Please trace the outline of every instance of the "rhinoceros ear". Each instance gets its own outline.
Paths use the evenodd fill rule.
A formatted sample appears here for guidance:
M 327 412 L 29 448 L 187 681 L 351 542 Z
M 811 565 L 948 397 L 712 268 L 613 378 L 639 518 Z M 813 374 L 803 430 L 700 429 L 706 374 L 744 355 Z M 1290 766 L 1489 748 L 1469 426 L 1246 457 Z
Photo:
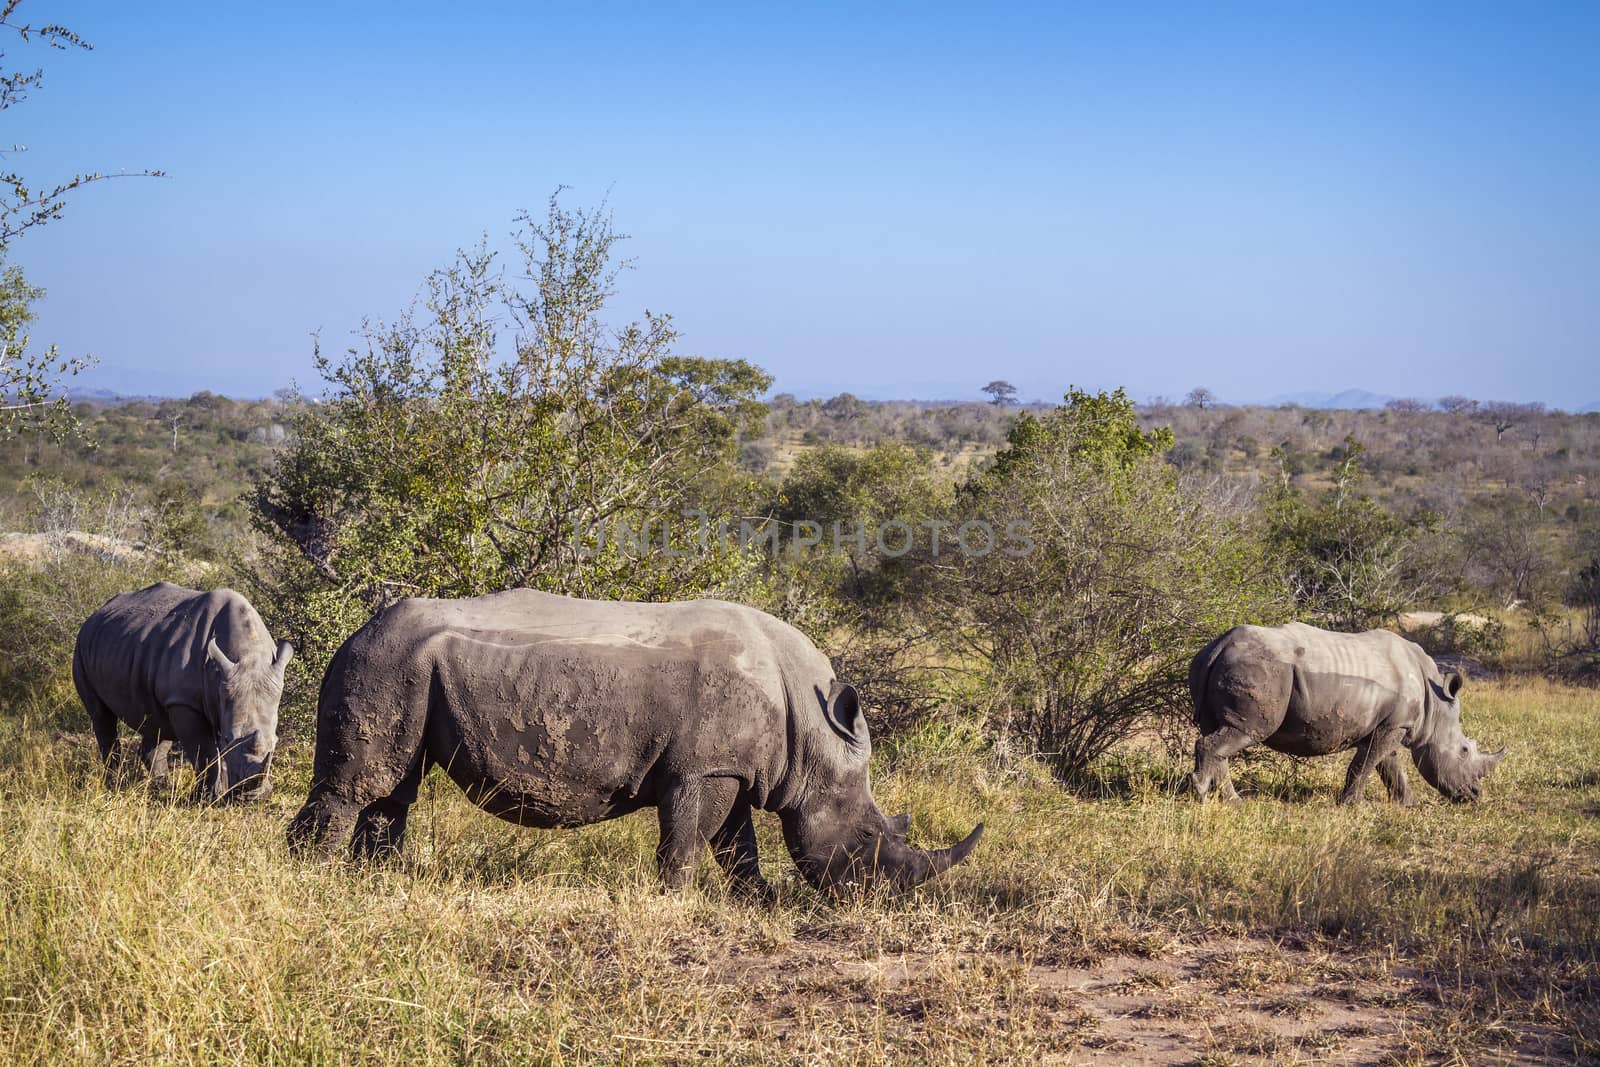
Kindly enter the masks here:
M 229 659 L 226 654 L 222 651 L 214 639 L 209 639 L 206 648 L 206 659 L 208 663 L 216 666 L 224 676 L 231 675 L 236 667 L 235 662 Z
M 277 648 L 272 664 L 273 671 L 281 683 L 286 668 L 294 654 L 294 649 L 288 641 L 280 641 Z
M 847 740 L 855 744 L 863 743 L 866 738 L 866 728 L 860 705 L 859 696 L 855 688 L 849 684 L 834 680 L 824 703 L 824 714 L 833 730 Z
M 1445 690 L 1450 700 L 1456 700 L 1464 684 L 1464 679 L 1462 675 L 1453 671 L 1444 673 L 1443 680 Z

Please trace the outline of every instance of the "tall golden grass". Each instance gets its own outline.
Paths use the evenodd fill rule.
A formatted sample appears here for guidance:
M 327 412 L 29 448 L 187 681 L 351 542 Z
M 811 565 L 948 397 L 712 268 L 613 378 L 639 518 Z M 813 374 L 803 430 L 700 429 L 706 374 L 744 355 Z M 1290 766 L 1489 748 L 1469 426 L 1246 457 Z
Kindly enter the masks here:
M 770 819 L 760 829 L 765 868 L 781 892 L 771 910 L 733 901 L 709 864 L 691 892 L 663 895 L 651 869 L 656 825 L 648 813 L 579 831 L 537 832 L 505 825 L 469 806 L 446 778 L 426 782 L 403 858 L 385 866 L 301 862 L 287 854 L 282 829 L 306 789 L 310 754 L 290 745 L 273 801 L 257 809 L 198 809 L 134 780 L 106 788 L 87 736 L 30 725 L 17 708 L 0 725 L 0 1063 L 295 1063 L 1016 1062 L 1073 1049 L 1087 1031 L 1062 997 L 1029 977 L 1039 969 L 1087 966 L 1110 951 L 1158 955 L 1177 939 L 1251 934 L 1295 938 L 1410 962 L 1453 995 L 1464 1019 L 1541 1021 L 1570 1035 L 1576 1053 L 1600 1053 L 1600 694 L 1538 681 L 1473 686 L 1466 701 L 1465 724 L 1486 746 L 1511 745 L 1480 806 L 1392 807 L 1374 786 L 1364 807 L 1334 807 L 1344 761 L 1249 760 L 1235 771 L 1245 803 L 1196 805 L 1185 793 L 1183 762 L 1133 748 L 1105 762 L 1098 789 L 1068 794 L 1027 761 L 986 751 L 959 731 L 928 731 L 883 749 L 875 787 L 884 810 L 913 812 L 915 840 L 943 845 L 981 818 L 990 831 L 968 865 L 910 895 L 828 906 L 797 879 Z M 1472 1049 L 1490 1030 L 1413 1030 L 1407 1058 Z

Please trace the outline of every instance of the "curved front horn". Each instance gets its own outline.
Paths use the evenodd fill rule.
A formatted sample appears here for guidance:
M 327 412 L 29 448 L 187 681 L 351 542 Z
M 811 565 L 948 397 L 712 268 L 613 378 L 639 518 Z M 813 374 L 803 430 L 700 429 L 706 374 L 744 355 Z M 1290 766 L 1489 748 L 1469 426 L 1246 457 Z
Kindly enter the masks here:
M 877 864 L 880 871 L 897 885 L 906 888 L 914 887 L 948 870 L 968 856 L 982 836 L 985 825 L 981 823 L 965 838 L 947 849 L 926 851 L 913 848 L 894 838 L 882 838 Z

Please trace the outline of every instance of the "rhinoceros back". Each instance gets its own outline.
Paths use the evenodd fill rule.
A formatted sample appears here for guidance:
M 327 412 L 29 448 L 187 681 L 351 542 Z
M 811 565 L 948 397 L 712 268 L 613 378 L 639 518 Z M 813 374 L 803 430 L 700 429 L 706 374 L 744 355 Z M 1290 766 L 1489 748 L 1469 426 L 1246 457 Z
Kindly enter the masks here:
M 1339 750 L 1367 732 L 1378 719 L 1396 714 L 1401 705 L 1416 704 L 1419 709 L 1424 680 L 1419 648 L 1386 630 L 1352 634 L 1325 631 L 1296 622 L 1277 627 L 1242 626 L 1230 631 L 1204 649 L 1191 666 L 1191 686 L 1195 696 L 1196 718 L 1204 731 L 1228 724 L 1263 739 L 1279 750 L 1301 755 L 1316 755 Z
M 203 687 L 201 673 L 207 642 L 215 638 L 224 651 L 237 659 L 252 655 L 270 660 L 273 646 L 265 626 L 247 600 L 231 590 L 199 591 L 164 582 L 139 590 L 115 595 L 81 626 L 74 649 L 75 671 L 101 701 L 134 727 L 174 702 L 201 707 Z
M 793 654 L 754 610 L 716 601 L 651 604 L 582 601 L 524 589 L 467 600 L 405 600 L 373 620 L 341 648 L 327 674 L 319 701 L 316 777 L 330 780 L 362 767 L 380 768 L 391 777 L 397 761 L 422 748 L 481 804 L 514 821 L 547 826 L 588 823 L 648 803 L 654 779 L 685 770 L 741 778 L 759 796 L 770 786 L 787 750 L 785 656 Z

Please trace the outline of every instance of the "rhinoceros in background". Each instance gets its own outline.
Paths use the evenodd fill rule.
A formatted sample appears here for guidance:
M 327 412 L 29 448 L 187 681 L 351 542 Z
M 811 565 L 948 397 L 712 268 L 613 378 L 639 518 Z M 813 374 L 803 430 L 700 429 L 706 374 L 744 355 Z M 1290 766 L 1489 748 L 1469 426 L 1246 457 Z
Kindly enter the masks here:
M 73 657 L 73 680 L 92 724 L 102 757 L 109 760 L 116 743 L 118 719 L 141 734 L 141 755 L 153 778 L 165 778 L 174 740 L 199 771 L 195 799 L 264 800 L 271 792 L 267 775 L 274 750 L 284 671 L 294 652 L 286 641 L 275 645 L 256 611 L 243 596 L 227 588 L 202 592 L 164 582 L 113 597 L 81 626 Z
M 1228 799 L 1238 798 L 1228 774 L 1228 759 L 1258 742 L 1290 755 L 1315 756 L 1356 748 L 1340 803 L 1358 802 L 1368 776 L 1376 768 L 1394 800 L 1409 805 L 1413 799 L 1400 758 L 1400 747 L 1408 748 L 1423 778 L 1454 801 L 1477 800 L 1481 782 L 1505 753 L 1484 754 L 1461 730 L 1459 696 L 1464 679 L 1455 672 L 1442 672 L 1420 646 L 1386 630 L 1344 635 L 1292 622 L 1280 627 L 1239 626 L 1208 644 L 1190 663 L 1190 687 L 1201 735 L 1196 745 L 1195 788 L 1202 800 L 1214 786 Z
M 913 886 L 961 861 L 976 844 L 983 826 L 952 848 L 926 852 L 906 844 L 907 818 L 885 818 L 868 791 L 869 733 L 855 688 L 835 680 L 828 660 L 799 631 L 756 609 L 713 600 L 653 604 L 578 600 L 524 589 L 461 600 L 404 600 L 381 613 L 345 642 L 330 663 L 319 696 L 314 775 L 308 800 L 288 828 L 291 844 L 330 849 L 350 839 L 357 854 L 396 849 L 425 771 L 438 763 L 478 805 L 510 822 L 544 828 L 575 827 L 656 806 L 659 819 L 658 867 L 668 887 L 683 886 L 707 843 L 737 890 L 767 899 L 771 891 L 759 872 L 752 809 L 775 811 L 792 858 L 810 884 L 826 891 L 877 881 Z

